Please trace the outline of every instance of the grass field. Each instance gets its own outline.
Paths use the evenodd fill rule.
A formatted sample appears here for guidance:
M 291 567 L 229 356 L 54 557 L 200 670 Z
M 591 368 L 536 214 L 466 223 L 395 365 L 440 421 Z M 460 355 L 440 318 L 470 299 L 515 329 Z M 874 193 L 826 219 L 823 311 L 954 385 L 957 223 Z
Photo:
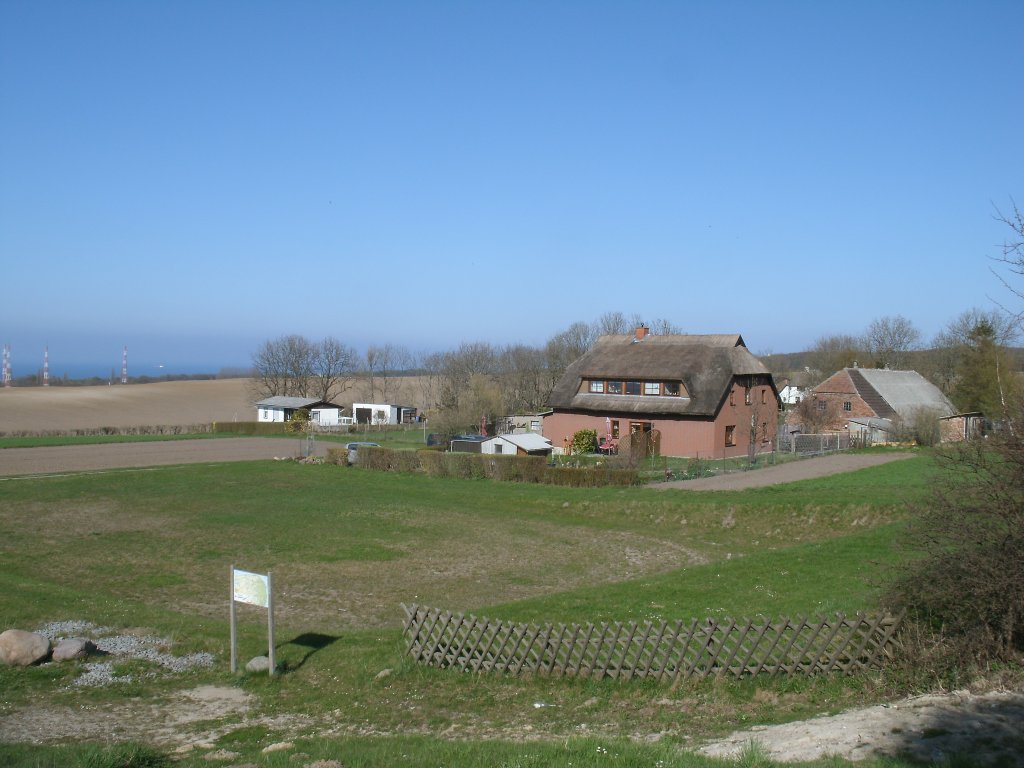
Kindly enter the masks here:
M 670 687 L 651 684 L 471 676 L 418 667 L 401 658 L 400 603 L 414 602 L 505 619 L 555 622 L 799 614 L 870 609 L 908 501 L 918 499 L 927 487 L 930 460 L 921 456 L 861 472 L 755 491 L 699 494 L 630 489 L 571 489 L 378 473 L 333 466 L 262 462 L 0 481 L 0 611 L 4 625 L 32 629 L 51 621 L 78 619 L 112 627 L 149 627 L 175 640 L 175 651 L 212 650 L 221 659 L 218 667 L 175 677 L 156 676 L 98 689 L 68 688 L 76 665 L 0 670 L 0 718 L 31 703 L 84 708 L 115 706 L 135 696 L 155 701 L 199 684 L 240 686 L 256 699 L 261 716 L 290 726 L 228 724 L 221 741 L 260 765 L 287 765 L 287 759 L 260 754 L 267 744 L 298 735 L 306 754 L 343 760 L 345 765 L 714 765 L 679 750 L 700 740 L 748 724 L 778 722 L 881 698 L 884 677 L 707 681 Z M 227 594 L 229 565 L 275 574 L 279 677 L 228 674 Z M 266 627 L 256 611 L 242 611 L 242 660 L 262 652 Z M 0 746 L 0 758 L 43 766 L 56 752 Z M 186 756 L 181 765 L 209 764 Z

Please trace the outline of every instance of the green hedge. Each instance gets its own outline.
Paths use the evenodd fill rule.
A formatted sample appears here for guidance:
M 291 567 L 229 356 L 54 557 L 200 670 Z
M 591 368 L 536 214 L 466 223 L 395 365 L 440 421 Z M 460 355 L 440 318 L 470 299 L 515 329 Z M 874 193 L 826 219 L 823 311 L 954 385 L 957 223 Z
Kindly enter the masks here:
M 283 435 L 294 434 L 291 430 L 291 422 L 214 422 L 213 427 L 213 433 L 252 435 Z
M 444 453 L 434 450 L 403 451 L 379 447 L 372 447 L 359 450 L 359 467 L 380 471 L 422 472 L 430 476 L 466 479 L 490 479 L 494 480 L 539 483 L 575 487 L 628 486 L 641 484 L 638 471 L 631 469 L 552 467 L 543 456 L 508 456 L 454 452 Z M 345 456 L 342 449 L 328 449 L 328 462 L 345 464 Z

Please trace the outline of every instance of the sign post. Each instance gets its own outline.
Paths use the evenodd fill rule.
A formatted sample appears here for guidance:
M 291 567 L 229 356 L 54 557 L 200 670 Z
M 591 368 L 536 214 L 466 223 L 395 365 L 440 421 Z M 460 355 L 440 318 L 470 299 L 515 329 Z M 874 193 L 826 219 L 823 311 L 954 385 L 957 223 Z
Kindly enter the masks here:
M 274 623 L 272 573 L 259 574 L 237 569 L 232 564 L 231 571 L 230 628 L 231 660 L 231 673 L 237 672 L 237 622 L 236 603 L 244 603 L 266 608 L 268 612 L 269 675 L 273 676 L 275 672 Z

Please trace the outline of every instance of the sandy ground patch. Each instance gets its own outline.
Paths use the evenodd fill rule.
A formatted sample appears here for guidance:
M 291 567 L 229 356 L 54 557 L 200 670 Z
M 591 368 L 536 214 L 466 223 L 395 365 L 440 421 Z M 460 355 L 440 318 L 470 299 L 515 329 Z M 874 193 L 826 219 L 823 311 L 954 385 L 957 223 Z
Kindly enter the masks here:
M 834 754 L 854 761 L 876 756 L 909 756 L 918 761 L 930 761 L 940 764 L 954 754 L 968 755 L 979 764 L 1009 768 L 1024 766 L 1024 692 L 995 692 L 979 695 L 959 691 L 949 694 L 920 696 L 889 704 L 849 711 L 837 715 L 737 732 L 724 739 L 705 746 L 700 751 L 708 756 L 737 757 L 752 742 L 756 742 L 771 759 L 785 762 L 808 761 Z

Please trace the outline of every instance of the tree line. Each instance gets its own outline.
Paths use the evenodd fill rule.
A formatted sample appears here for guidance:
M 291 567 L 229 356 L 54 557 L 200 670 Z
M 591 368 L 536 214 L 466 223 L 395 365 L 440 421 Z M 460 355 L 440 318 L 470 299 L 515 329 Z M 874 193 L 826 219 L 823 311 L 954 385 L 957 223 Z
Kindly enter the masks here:
M 590 349 L 600 335 L 630 333 L 643 322 L 641 315 L 607 312 L 593 321 L 577 321 L 539 345 L 514 344 L 501 346 L 480 341 L 464 342 L 452 350 L 419 354 L 396 344 L 371 345 L 362 355 L 333 336 L 317 341 L 293 334 L 264 342 L 253 355 L 253 393 L 260 399 L 278 394 L 334 401 L 349 394 L 370 402 L 391 402 L 397 398 L 402 377 L 417 373 L 417 405 L 426 408 L 437 422 L 460 432 L 480 423 L 481 416 L 494 419 L 504 415 L 539 412 L 546 409 L 550 394 L 568 366 Z M 1010 400 L 1021 395 L 1020 372 L 1024 365 L 1024 350 L 1013 347 L 1019 340 L 1022 316 L 1001 308 L 982 309 L 975 307 L 958 314 L 928 344 L 914 322 L 899 314 L 874 318 L 860 335 L 841 334 L 821 336 L 804 352 L 760 357 L 776 377 L 804 387 L 812 387 L 845 366 L 917 371 L 938 386 L 961 412 L 999 413 Z M 994 260 L 1012 273 L 1020 276 L 1023 238 L 1019 211 L 1014 207 L 1012 215 L 998 217 L 1013 233 Z M 654 335 L 684 333 L 680 327 L 665 318 L 646 323 Z M 1001 278 L 1005 287 L 1020 297 L 1012 282 Z

